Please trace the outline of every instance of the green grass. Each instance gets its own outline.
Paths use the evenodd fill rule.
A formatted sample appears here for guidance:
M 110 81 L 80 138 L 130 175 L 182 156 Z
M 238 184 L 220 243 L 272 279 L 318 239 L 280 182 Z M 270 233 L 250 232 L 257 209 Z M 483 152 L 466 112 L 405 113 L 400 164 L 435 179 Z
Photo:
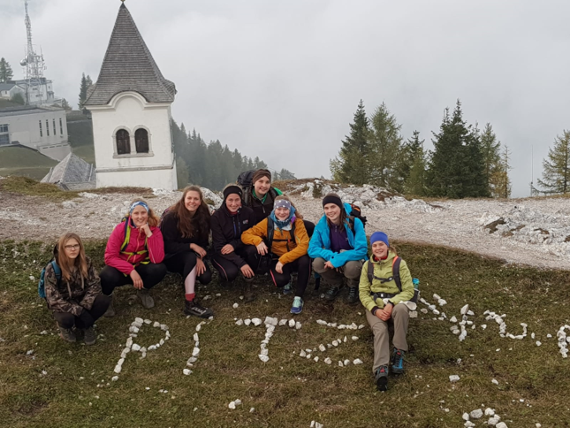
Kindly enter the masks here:
M 48 198 L 53 201 L 60 201 L 72 199 L 78 196 L 78 192 L 70 191 L 64 191 L 57 187 L 56 185 L 47 183 L 41 183 L 31 178 L 19 176 L 10 176 L 0 180 L 0 189 L 4 191 L 14 193 L 31 196 L 40 196 Z
M 56 165 L 57 161 L 49 158 L 33 150 L 22 147 L 4 147 L 0 149 L 0 176 L 18 175 L 40 180 L 48 173 L 50 168 Z
M 538 421 L 545 427 L 569 427 L 569 361 L 561 357 L 554 338 L 546 339 L 547 332 L 555 336 L 559 326 L 568 323 L 570 298 L 567 289 L 570 273 L 509 266 L 471 254 L 434 247 L 406 244 L 399 245 L 399 252 L 420 280 L 423 296 L 430 301 L 436 292 L 449 302 L 444 308 L 448 316 L 459 314 L 459 309 L 468 302 L 476 315 L 472 318 L 477 326 L 462 343 L 449 331 L 450 324 L 424 315 L 410 321 L 409 337 L 410 351 L 406 356 L 406 375 L 391 380 L 387 393 L 376 393 L 371 375 L 372 336 L 368 327 L 355 333 L 361 339 L 326 352 L 333 360 L 332 366 L 300 358 L 294 352 L 354 334 L 317 325 L 316 319 L 342 323 L 365 323 L 362 307 L 350 307 L 340 299 L 333 305 L 324 304 L 310 284 L 303 313 L 296 318 L 304 324 L 300 331 L 278 326 L 268 346 L 270 359 L 265 365 L 257 358 L 265 328 L 236 326 L 233 318 L 276 316 L 287 319 L 292 298 L 279 296 L 260 279 L 257 283 L 258 299 L 250 306 L 239 301 L 239 289 L 214 283 L 199 290 L 199 296 L 209 295 L 214 298 L 205 302 L 215 310 L 216 318 L 200 330 L 200 355 L 190 377 L 181 374 L 194 345 L 192 337 L 199 320 L 182 316 L 183 297 L 179 277 L 170 276 L 154 290 L 157 307 L 147 311 L 138 304 L 127 304 L 133 288 L 123 287 L 116 295 L 117 317 L 98 321 L 99 342 L 91 347 L 65 343 L 59 339 L 52 316 L 36 293 L 36 277 L 48 259 L 53 242 L 0 242 L 0 345 L 0 422 L 6 427 L 176 427 L 183 426 L 212 427 L 238 426 L 265 427 L 308 427 L 313 419 L 327 427 L 463 427 L 462 414 L 485 405 L 494 408 L 509 427 L 534 427 Z M 111 382 L 114 367 L 128 334 L 128 326 L 138 316 L 169 325 L 172 339 L 142 360 L 129 353 L 117 382 Z M 518 334 L 524 321 L 543 343 L 539 348 L 529 337 L 522 341 L 500 338 L 496 322 L 483 320 L 484 309 L 507 314 L 508 331 Z M 157 329 L 143 327 L 136 341 L 143 346 L 155 343 L 163 334 Z M 101 268 L 105 242 L 90 242 L 87 251 Z M 337 360 L 360 357 L 365 365 L 339 368 Z M 235 410 L 229 410 L 227 404 L 238 397 L 244 402 Z M 447 378 L 456 373 L 462 379 L 453 385 Z M 492 377 L 500 381 L 498 386 L 491 384 Z M 478 326 L 487 323 L 486 331 Z

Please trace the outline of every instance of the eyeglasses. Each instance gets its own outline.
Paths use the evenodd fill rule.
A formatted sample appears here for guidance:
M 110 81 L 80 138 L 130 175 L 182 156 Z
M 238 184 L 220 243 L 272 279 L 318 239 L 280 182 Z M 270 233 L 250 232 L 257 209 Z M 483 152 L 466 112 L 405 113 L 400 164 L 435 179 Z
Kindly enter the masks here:
M 80 248 L 80 244 L 75 244 L 73 245 L 65 245 L 64 248 L 67 249 L 78 249 Z

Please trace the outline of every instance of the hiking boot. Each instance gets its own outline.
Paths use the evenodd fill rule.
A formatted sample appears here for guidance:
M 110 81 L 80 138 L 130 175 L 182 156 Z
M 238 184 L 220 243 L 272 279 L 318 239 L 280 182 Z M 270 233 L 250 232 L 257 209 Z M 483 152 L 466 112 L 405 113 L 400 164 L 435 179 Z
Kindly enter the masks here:
M 400 374 L 404 373 L 404 365 L 403 367 L 404 357 L 405 351 L 394 348 L 393 350 L 392 359 L 392 371 L 396 374 Z
M 315 276 L 315 285 L 314 289 L 317 290 L 320 288 L 321 278 L 320 276 Z
M 386 366 L 381 366 L 376 369 L 375 373 L 375 377 L 377 389 L 379 391 L 387 391 L 388 387 L 388 367 Z
M 288 282 L 283 288 L 283 294 L 286 295 L 290 294 L 292 291 L 292 282 Z
M 244 302 L 249 303 L 247 302 L 251 302 L 255 300 L 255 295 L 253 291 L 253 287 L 252 282 L 253 282 L 253 278 L 245 278 L 244 276 L 244 282 L 245 280 L 244 287 Z
M 187 315 L 191 315 L 203 318 L 208 318 L 214 315 L 213 311 L 211 309 L 200 306 L 195 300 L 191 301 L 186 300 L 185 302 L 184 313 Z
M 72 329 L 67 329 L 60 327 L 59 326 L 60 332 L 60 337 L 64 340 L 71 343 L 75 343 L 77 339 L 75 334 Z
M 83 339 L 86 345 L 92 345 L 96 343 L 97 337 L 95 332 L 94 331 L 93 327 L 89 327 L 91 328 L 84 329 L 83 332 L 84 335 Z
M 114 299 L 112 294 L 110 297 L 109 295 L 110 301 L 110 303 L 106 311 L 103 316 L 108 317 L 114 317 L 116 314 L 114 307 Z
M 293 314 L 299 314 L 303 311 L 302 310 L 304 303 L 303 299 L 299 296 L 295 296 L 294 299 L 292 307 L 290 312 Z
M 339 293 L 340 291 L 340 287 L 334 286 L 333 286 L 329 288 L 325 294 L 325 299 L 329 301 L 333 301 Z
M 349 304 L 356 304 L 359 300 L 358 292 L 358 288 L 356 287 L 349 287 L 349 291 L 347 300 Z
M 150 294 L 148 289 L 143 288 L 137 291 L 137 296 L 140 300 L 143 307 L 147 309 L 152 309 L 155 305 L 154 301 L 151 295 Z

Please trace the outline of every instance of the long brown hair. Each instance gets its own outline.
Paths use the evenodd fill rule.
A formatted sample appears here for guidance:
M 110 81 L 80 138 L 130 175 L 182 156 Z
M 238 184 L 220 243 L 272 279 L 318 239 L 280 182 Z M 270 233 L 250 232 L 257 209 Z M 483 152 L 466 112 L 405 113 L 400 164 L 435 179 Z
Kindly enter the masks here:
M 74 233 L 69 232 L 60 237 L 57 247 L 56 261 L 61 270 L 63 278 L 68 282 L 70 282 L 72 270 L 77 269 L 83 278 L 87 278 L 88 274 L 88 268 L 87 261 L 83 244 L 79 236 Z M 74 259 L 68 258 L 65 252 L 65 246 L 70 239 L 75 239 L 78 243 L 80 247 L 78 256 Z
M 206 240 L 209 234 L 211 214 L 208 206 L 204 200 L 203 194 L 199 186 L 192 185 L 184 188 L 181 199 L 175 204 L 170 209 L 177 218 L 178 220 L 178 229 L 184 238 L 196 238 L 200 240 Z M 194 191 L 198 193 L 200 198 L 201 203 L 197 210 L 193 215 L 187 209 L 184 202 L 186 196 L 189 191 Z
M 288 196 L 284 195 L 279 195 L 275 198 L 274 202 L 276 202 L 279 200 L 286 200 L 290 202 L 292 207 L 295 208 L 295 217 L 302 220 L 303 218 L 303 217 L 297 208 L 293 203 Z
M 156 227 L 159 225 L 160 221 L 159 217 L 156 214 L 153 210 L 145 200 L 141 198 L 135 198 L 132 202 L 131 200 L 130 206 L 135 203 L 138 202 L 143 202 L 149 208 L 148 213 L 148 225 L 151 227 Z M 124 217 L 125 219 L 129 218 L 130 214 L 130 210 L 128 211 Z

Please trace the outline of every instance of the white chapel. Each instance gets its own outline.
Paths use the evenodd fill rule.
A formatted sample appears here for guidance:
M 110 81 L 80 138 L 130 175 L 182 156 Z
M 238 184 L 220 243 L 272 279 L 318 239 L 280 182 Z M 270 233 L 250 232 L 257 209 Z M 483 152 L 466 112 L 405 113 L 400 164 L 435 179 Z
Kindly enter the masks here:
M 177 177 L 170 126 L 171 118 L 171 105 L 174 100 L 176 92 L 174 83 L 164 78 L 137 28 L 127 7 L 122 2 L 97 81 L 90 89 L 85 106 L 92 114 L 96 170 L 96 187 L 127 186 L 161 188 L 171 190 L 177 189 Z

